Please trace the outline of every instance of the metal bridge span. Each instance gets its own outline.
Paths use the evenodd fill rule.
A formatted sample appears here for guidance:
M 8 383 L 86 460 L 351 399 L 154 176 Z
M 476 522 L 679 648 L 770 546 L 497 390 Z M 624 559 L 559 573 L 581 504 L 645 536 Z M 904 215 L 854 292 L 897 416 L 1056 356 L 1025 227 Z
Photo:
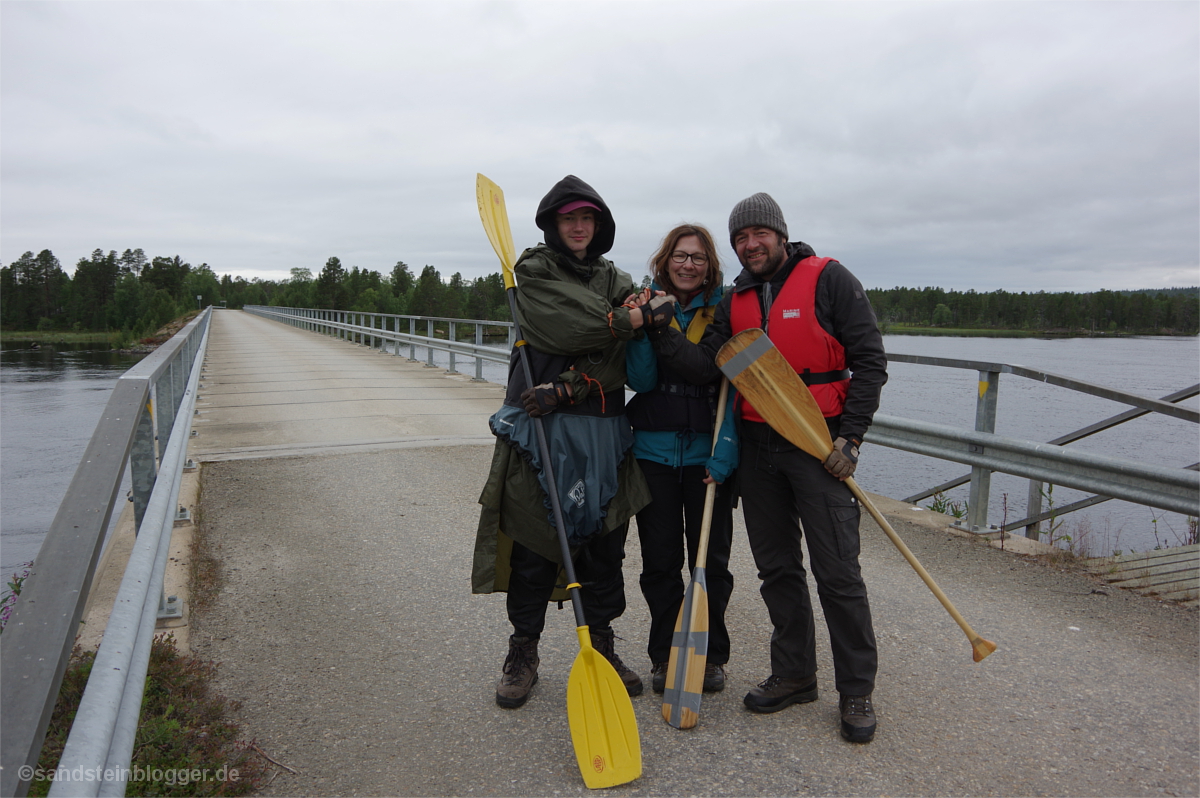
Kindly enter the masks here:
M 245 735 L 290 770 L 281 770 L 264 795 L 513 795 L 583 794 L 566 724 L 565 684 L 577 647 L 570 612 L 551 609 L 541 648 L 541 680 L 523 709 L 503 711 L 491 700 L 508 633 L 502 596 L 470 596 L 469 579 L 479 491 L 489 467 L 493 440 L 486 421 L 503 399 L 501 387 L 241 312 L 214 312 L 187 454 L 199 465 L 191 517 L 220 559 L 223 583 L 213 607 L 183 619 L 193 651 L 221 663 L 219 688 L 238 702 Z M 624 790 L 657 795 L 1200 795 L 1200 632 L 1195 609 L 1113 589 L 1081 570 L 1048 564 L 1021 538 L 998 541 L 949 529 L 945 519 L 880 497 L 880 509 L 973 627 L 1000 648 L 978 665 L 963 634 L 870 519 L 864 516 L 862 561 L 879 638 L 880 670 L 875 697 L 881 731 L 869 746 L 850 746 L 837 736 L 837 699 L 825 635 L 819 631 L 821 698 L 768 717 L 744 711 L 744 691 L 768 675 L 769 627 L 739 513 L 731 567 L 736 581 L 728 618 L 733 638 L 729 688 L 704 699 L 699 727 L 682 733 L 663 723 L 653 694 L 634 699 L 645 763 L 644 776 Z M 615 625 L 624 661 L 645 676 L 648 614 L 636 587 L 641 555 L 632 529 L 626 559 L 628 611 Z
M 243 704 L 243 721 L 265 750 L 302 773 L 281 772 L 270 791 L 280 794 L 543 794 L 581 791 L 565 723 L 565 683 L 576 648 L 570 613 L 552 610 L 542 649 L 542 679 L 526 708 L 502 711 L 491 701 L 508 634 L 501 596 L 469 596 L 469 574 L 477 505 L 493 442 L 486 422 L 503 397 L 496 385 L 241 313 L 216 312 L 189 453 L 202 464 L 199 517 L 221 551 L 228 581 L 218 604 L 191 630 L 194 649 L 223 663 L 223 688 Z M 767 675 L 769 628 L 739 517 L 730 623 L 735 635 L 730 688 L 705 700 L 700 728 L 684 735 L 662 722 L 653 696 L 635 698 L 645 757 L 645 775 L 632 787 L 648 794 L 880 794 L 1073 795 L 1195 793 L 1200 785 L 1196 611 L 1129 594 L 915 519 L 930 515 L 881 499 L 898 531 L 972 625 L 1001 648 L 981 664 L 973 664 L 966 639 L 879 530 L 863 519 L 863 562 L 875 612 L 881 655 L 879 686 L 880 735 L 869 747 L 851 747 L 838 738 L 831 662 L 822 643 L 822 700 L 772 716 L 756 717 L 740 706 L 744 691 Z M 643 674 L 650 669 L 643 646 L 649 618 L 636 587 L 640 551 L 632 531 L 626 568 L 629 609 L 616 626 L 624 659 Z

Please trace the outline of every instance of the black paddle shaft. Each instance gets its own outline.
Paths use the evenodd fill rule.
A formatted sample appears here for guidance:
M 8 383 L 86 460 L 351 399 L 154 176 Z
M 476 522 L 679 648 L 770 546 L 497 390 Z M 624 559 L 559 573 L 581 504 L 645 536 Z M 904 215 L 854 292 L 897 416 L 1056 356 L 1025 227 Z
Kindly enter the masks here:
M 534 423 L 547 486 L 565 570 L 569 586 L 577 627 L 587 626 L 583 611 L 581 599 L 566 532 L 543 421 L 541 417 L 533 417 Z M 507 290 L 508 297 L 520 359 L 528 388 L 534 388 L 531 370 L 525 350 L 517 315 L 515 286 Z

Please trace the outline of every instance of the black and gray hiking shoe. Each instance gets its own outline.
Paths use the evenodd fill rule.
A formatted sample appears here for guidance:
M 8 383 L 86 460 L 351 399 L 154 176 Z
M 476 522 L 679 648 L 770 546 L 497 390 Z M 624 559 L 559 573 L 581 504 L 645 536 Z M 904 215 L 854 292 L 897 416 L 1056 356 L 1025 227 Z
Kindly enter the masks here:
M 651 679 L 651 685 L 653 693 L 662 694 L 665 690 L 665 685 L 669 662 L 658 662 L 652 664 Z
M 531 688 L 538 680 L 537 670 L 539 663 L 537 638 L 511 636 L 510 641 L 510 648 L 502 669 L 502 675 L 496 691 L 496 703 L 503 708 L 519 708 L 527 701 Z
M 876 730 L 876 718 L 872 703 L 871 695 L 861 696 L 841 695 L 839 704 L 841 718 L 840 727 L 841 736 L 848 741 L 859 743 L 866 743 L 872 740 Z
M 615 653 L 614 646 L 615 635 L 612 628 L 600 630 L 589 630 L 593 647 L 612 664 L 631 697 L 640 695 L 643 691 L 643 684 L 641 678 L 624 664 L 619 656 Z

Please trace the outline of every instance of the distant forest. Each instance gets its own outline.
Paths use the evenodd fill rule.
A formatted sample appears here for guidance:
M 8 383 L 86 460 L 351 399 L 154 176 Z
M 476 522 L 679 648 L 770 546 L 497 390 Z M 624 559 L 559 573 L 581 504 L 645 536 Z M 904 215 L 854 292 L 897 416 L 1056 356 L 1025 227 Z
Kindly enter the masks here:
M 186 311 L 211 304 L 237 308 L 250 304 L 334 309 L 392 314 L 508 321 L 510 317 L 500 273 L 467 281 L 457 272 L 446 281 L 435 267 L 426 265 L 417 276 L 400 260 L 387 275 L 353 266 L 348 271 L 337 257 L 330 257 L 316 276 L 307 268 L 293 268 L 289 279 L 278 281 L 216 275 L 206 263 L 194 267 L 177 256 L 147 258 L 141 249 L 107 252 L 97 249 L 68 275 L 51 251 L 29 252 L 0 269 L 0 327 L 15 331 L 91 331 L 116 333 L 123 340 L 139 340 Z M 1200 287 L 1132 291 L 1060 292 L 985 292 L 898 287 L 866 291 L 884 329 L 910 327 L 1041 332 L 1052 334 L 1129 334 L 1196 335 L 1200 329 Z

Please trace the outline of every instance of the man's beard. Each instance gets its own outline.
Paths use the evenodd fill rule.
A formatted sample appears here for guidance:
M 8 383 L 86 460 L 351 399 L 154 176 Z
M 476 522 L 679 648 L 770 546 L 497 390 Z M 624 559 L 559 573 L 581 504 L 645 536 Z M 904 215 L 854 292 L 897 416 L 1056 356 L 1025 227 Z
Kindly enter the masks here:
M 776 273 L 784 264 L 787 258 L 786 246 L 781 242 L 777 245 L 768 249 L 766 258 L 757 268 L 750 265 L 746 260 L 739 255 L 739 259 L 745 269 L 761 279 L 768 279 Z

